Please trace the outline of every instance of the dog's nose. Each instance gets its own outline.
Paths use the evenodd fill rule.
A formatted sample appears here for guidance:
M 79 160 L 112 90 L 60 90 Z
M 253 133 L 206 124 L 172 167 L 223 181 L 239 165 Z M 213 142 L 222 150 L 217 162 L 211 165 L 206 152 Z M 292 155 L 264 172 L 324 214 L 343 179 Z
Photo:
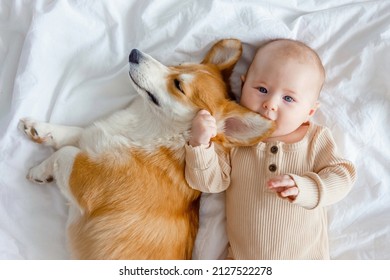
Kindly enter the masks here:
M 138 49 L 133 49 L 130 54 L 129 57 L 129 62 L 132 63 L 138 64 L 139 62 L 140 55 L 140 51 L 136 50 Z

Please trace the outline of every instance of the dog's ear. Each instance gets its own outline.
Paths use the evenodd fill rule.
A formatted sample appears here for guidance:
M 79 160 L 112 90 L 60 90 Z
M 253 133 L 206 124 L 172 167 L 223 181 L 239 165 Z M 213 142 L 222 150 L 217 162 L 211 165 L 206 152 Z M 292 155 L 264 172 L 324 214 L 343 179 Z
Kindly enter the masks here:
M 236 146 L 248 146 L 253 145 L 266 138 L 271 134 L 275 127 L 274 122 L 262 117 L 262 116 L 243 107 L 232 101 L 229 101 L 225 107 L 223 113 L 217 118 L 218 128 L 218 135 L 212 140 L 227 147 Z
M 204 64 L 212 64 L 216 65 L 221 72 L 224 79 L 227 84 L 229 84 L 229 79 L 232 73 L 234 67 L 237 62 L 241 56 L 242 52 L 242 45 L 240 40 L 234 39 L 223 39 L 214 44 L 205 57 L 201 63 Z

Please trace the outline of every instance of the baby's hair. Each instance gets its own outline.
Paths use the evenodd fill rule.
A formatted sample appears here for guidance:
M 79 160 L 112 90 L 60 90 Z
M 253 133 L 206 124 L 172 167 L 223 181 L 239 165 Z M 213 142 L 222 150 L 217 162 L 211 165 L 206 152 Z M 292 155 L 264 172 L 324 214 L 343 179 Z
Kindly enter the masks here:
M 280 55 L 287 57 L 293 57 L 299 59 L 303 62 L 307 62 L 310 61 L 314 62 L 320 73 L 322 81 L 321 89 L 325 80 L 325 69 L 323 65 L 320 57 L 317 52 L 303 42 L 291 39 L 285 39 L 280 38 L 278 39 L 274 39 L 266 42 L 258 48 L 257 53 L 266 47 L 276 42 L 279 42 L 287 44 L 281 49 Z

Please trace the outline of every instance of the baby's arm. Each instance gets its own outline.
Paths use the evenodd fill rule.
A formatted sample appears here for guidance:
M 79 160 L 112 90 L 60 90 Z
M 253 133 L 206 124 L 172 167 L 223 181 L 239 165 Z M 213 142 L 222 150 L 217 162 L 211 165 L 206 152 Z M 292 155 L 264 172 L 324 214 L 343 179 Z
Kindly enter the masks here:
M 216 135 L 216 121 L 207 110 L 200 110 L 192 122 L 191 136 L 189 140 L 189 145 L 186 145 L 186 153 L 185 158 L 186 162 L 185 169 L 185 178 L 190 187 L 205 192 L 220 192 L 226 189 L 230 183 L 230 168 L 229 155 L 219 150 L 217 146 L 210 142 L 210 139 Z
M 294 174 L 286 174 L 272 178 L 268 183 L 269 188 L 275 190 L 282 198 L 287 197 L 293 203 L 308 209 L 330 205 L 336 203 L 347 195 L 351 188 L 355 180 L 356 172 L 354 165 L 349 161 L 339 156 L 335 143 L 329 129 L 323 129 L 312 143 L 313 147 L 310 149 L 315 152 L 314 159 L 314 167 L 312 171 L 300 175 Z

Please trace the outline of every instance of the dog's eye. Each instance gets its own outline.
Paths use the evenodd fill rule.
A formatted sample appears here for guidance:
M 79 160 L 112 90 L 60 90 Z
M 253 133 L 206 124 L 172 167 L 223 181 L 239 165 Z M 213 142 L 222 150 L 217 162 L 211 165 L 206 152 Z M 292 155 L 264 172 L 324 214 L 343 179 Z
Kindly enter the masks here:
M 178 90 L 184 94 L 185 94 L 185 93 L 182 88 L 181 85 L 180 81 L 178 79 L 174 79 L 174 82 L 175 86 Z

